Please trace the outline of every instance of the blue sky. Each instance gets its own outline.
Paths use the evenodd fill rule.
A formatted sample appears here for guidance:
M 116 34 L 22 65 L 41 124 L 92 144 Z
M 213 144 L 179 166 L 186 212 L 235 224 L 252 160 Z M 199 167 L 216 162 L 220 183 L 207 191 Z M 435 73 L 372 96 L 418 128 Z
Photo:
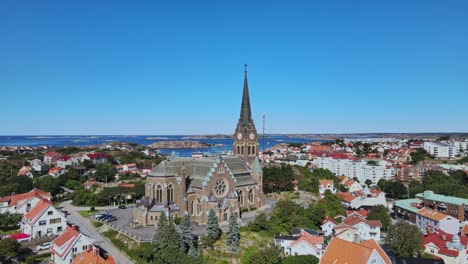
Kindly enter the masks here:
M 468 1 L 179 1 L 23 1 L 7 0 L 0 3 L 0 129 L 1 135 L 40 134 L 199 134 L 232 133 L 238 118 L 241 99 L 244 63 L 248 63 L 252 110 L 257 128 L 261 130 L 261 115 L 267 115 L 266 131 L 273 133 L 417 132 L 451 131 L 468 132 Z

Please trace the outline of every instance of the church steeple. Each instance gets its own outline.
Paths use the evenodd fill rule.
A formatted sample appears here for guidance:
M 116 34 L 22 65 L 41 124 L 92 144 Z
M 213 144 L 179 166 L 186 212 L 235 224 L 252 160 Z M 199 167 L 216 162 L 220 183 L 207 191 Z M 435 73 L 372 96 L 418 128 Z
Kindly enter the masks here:
M 243 91 L 241 108 L 240 115 L 234 136 L 233 152 L 235 155 L 239 155 L 247 162 L 253 162 L 258 155 L 258 149 L 257 132 L 252 118 L 248 85 L 247 74 L 247 65 L 245 65 L 245 71 Z
M 245 72 L 244 81 L 243 92 L 241 108 L 239 122 L 243 127 L 247 127 L 251 121 L 252 122 L 253 122 L 251 114 L 250 100 L 249 95 L 248 83 L 247 74 L 247 64 L 245 64 Z

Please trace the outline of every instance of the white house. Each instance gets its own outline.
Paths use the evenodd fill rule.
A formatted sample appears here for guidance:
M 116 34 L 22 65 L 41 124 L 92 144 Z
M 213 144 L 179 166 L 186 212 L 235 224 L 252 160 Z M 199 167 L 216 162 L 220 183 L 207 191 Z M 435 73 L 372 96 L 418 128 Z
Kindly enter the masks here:
M 326 190 L 328 190 L 334 194 L 336 193 L 336 189 L 334 188 L 334 184 L 333 180 L 327 180 L 323 179 L 325 180 L 319 180 L 319 190 L 320 198 L 323 198 Z
M 23 233 L 30 235 L 33 239 L 45 236 L 60 235 L 64 230 L 67 225 L 65 216 L 58 210 L 52 206 L 52 202 L 45 199 L 41 199 L 30 211 L 23 216 L 21 227 Z
M 337 197 L 341 200 L 343 205 L 349 208 L 357 209 L 361 207 L 371 207 L 380 205 L 387 206 L 386 200 L 384 192 L 377 190 L 370 190 L 366 187 L 363 191 L 353 192 L 338 192 Z
M 81 157 L 81 162 L 83 162 L 85 160 L 89 160 L 94 164 L 100 164 L 107 163 L 108 161 L 107 154 L 105 153 L 88 153 L 90 154 L 86 154 Z
M 461 237 L 456 234 L 454 235 L 447 234 L 441 231 L 437 231 L 424 237 L 423 242 L 424 252 L 439 258 L 442 258 L 446 264 L 466 264 L 468 259 L 467 252 L 468 236 L 463 236 Z
M 57 159 L 57 166 L 61 168 L 66 168 L 68 166 L 72 166 L 74 164 L 74 160 L 71 156 L 63 155 Z
M 313 234 L 306 229 L 301 229 L 299 234 L 291 236 L 275 236 L 275 244 L 283 249 L 286 255 L 312 255 L 320 259 L 323 254 L 324 250 L 323 246 L 324 242 L 324 237 L 317 234 Z
M 34 189 L 27 193 L 19 194 L 15 194 L 11 196 L 5 196 L 0 199 L 0 213 L 8 212 L 13 213 L 19 213 L 23 214 L 28 211 L 27 207 L 31 208 L 35 203 L 33 200 L 31 203 L 31 199 L 36 198 L 40 198 L 45 199 L 51 201 L 51 194 L 43 191 L 36 188 L 32 188 Z M 30 204 L 28 207 L 28 203 Z
M 368 220 L 358 216 L 353 215 L 347 218 L 340 224 L 334 227 L 334 232 L 335 234 L 339 233 L 343 233 L 344 231 L 353 233 L 353 236 L 348 237 L 354 239 L 355 239 L 354 233 L 359 234 L 359 239 L 364 240 L 373 239 L 377 241 L 380 241 L 382 223 L 378 220 Z M 341 239 L 345 239 L 344 237 Z
M 46 172 L 48 170 L 48 166 L 42 161 L 38 159 L 34 159 L 30 161 L 29 160 L 30 165 L 34 171 L 39 172 Z
M 52 261 L 56 264 L 67 264 L 71 263 L 75 256 L 82 252 L 87 250 L 89 246 L 94 244 L 94 240 L 84 235 L 77 230 L 76 226 L 67 226 L 63 233 L 52 241 L 51 253 L 51 257 Z
M 461 225 L 458 219 L 440 212 L 434 211 L 427 208 L 422 208 L 416 212 L 416 225 L 425 233 L 430 233 L 434 231 L 439 230 L 449 234 L 456 234 L 459 232 Z
M 338 223 L 333 219 L 327 216 L 326 216 L 323 222 L 322 221 L 321 229 L 324 233 L 325 236 L 329 236 L 333 234 L 333 230 L 336 225 L 338 225 Z

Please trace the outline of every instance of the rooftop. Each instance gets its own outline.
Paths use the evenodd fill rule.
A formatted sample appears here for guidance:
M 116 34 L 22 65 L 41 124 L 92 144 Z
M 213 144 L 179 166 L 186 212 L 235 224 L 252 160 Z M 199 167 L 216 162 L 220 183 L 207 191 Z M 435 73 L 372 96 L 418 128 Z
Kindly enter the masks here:
M 420 193 L 416 194 L 416 197 L 423 199 L 440 202 L 458 205 L 468 205 L 468 199 L 450 196 L 440 195 L 441 194 L 436 194 L 432 191 L 427 190 L 422 193 Z

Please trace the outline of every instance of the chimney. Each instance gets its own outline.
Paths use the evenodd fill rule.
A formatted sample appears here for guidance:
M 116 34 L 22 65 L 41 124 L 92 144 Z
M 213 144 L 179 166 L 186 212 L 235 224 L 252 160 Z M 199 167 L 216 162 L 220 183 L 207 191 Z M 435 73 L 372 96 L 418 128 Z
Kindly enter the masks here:
M 441 235 L 442 239 L 442 240 L 446 241 L 447 238 L 445 233 Z

